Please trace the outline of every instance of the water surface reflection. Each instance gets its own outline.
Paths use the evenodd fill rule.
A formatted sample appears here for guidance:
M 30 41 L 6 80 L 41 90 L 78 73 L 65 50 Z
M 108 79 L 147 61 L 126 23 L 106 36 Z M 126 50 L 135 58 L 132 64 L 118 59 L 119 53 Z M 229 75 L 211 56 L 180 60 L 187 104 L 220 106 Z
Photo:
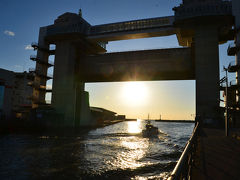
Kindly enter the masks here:
M 77 135 L 72 137 L 56 137 L 25 135 L 11 135 L 0 137 L 0 154 L 2 155 L 0 159 L 0 179 L 37 179 L 41 178 L 56 179 L 61 179 L 65 178 L 70 179 L 131 179 L 164 178 L 174 167 L 176 160 L 178 159 L 185 144 L 192 132 L 193 124 L 177 123 L 151 122 L 163 132 L 159 134 L 159 138 L 151 139 L 142 137 L 141 132 L 145 124 L 143 120 L 123 122 L 106 127 L 90 131 L 89 133 L 81 136 Z

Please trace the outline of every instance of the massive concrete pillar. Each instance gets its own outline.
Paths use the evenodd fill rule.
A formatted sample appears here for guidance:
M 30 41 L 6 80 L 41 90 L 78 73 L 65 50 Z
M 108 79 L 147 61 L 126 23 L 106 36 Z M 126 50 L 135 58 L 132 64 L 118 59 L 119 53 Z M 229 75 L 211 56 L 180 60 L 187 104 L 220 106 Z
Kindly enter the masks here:
M 209 123 L 205 121 L 214 121 L 217 115 L 217 110 L 219 106 L 219 84 L 218 86 L 219 78 L 219 60 L 218 37 L 218 30 L 216 26 L 207 25 L 203 26 L 196 27 L 194 40 L 195 44 L 195 58 L 196 92 L 196 114 L 201 116 L 205 123 Z
M 37 55 L 36 60 L 35 75 L 33 87 L 33 101 L 32 106 L 33 108 L 37 108 L 39 104 L 45 104 L 45 92 L 39 90 L 39 86 L 46 86 L 47 76 L 47 72 L 48 68 L 47 64 L 48 62 L 49 54 L 48 49 L 49 51 L 49 45 L 45 40 L 47 29 L 46 27 L 41 27 L 39 32 L 38 47 Z
M 55 109 L 57 113 L 61 114 L 63 117 L 63 122 L 58 122 L 64 127 L 77 127 L 83 125 L 88 125 L 91 123 L 89 103 L 88 100 L 88 93 L 84 91 L 84 83 L 77 81 L 76 73 L 77 51 L 76 46 L 72 42 L 68 41 L 61 41 L 56 43 L 55 60 L 54 73 L 53 84 L 52 101 L 52 105 Z

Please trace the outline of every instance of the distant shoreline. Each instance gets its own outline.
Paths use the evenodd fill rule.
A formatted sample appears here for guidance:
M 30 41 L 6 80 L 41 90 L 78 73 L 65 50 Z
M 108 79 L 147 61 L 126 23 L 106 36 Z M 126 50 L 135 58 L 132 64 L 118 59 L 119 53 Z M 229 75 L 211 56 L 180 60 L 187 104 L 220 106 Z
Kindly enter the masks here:
M 156 119 L 158 120 L 152 119 L 150 119 L 150 121 L 154 121 L 165 122 L 170 122 L 185 123 L 195 123 L 195 121 L 193 120 L 162 120 Z M 126 121 L 135 121 L 138 119 L 126 119 Z M 142 119 L 145 120 L 149 120 L 147 119 Z
M 195 121 L 193 120 L 156 120 L 154 121 L 168 122 L 173 122 L 186 123 L 195 123 Z

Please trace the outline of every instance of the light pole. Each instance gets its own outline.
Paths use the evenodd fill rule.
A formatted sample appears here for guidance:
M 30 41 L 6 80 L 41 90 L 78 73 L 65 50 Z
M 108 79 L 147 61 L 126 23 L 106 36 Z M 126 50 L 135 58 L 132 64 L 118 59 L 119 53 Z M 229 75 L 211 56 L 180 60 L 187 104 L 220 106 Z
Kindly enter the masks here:
M 224 67 L 222 68 L 225 70 L 226 74 L 226 81 L 225 79 L 226 83 L 225 96 L 225 135 L 228 136 L 229 134 L 229 127 L 228 112 L 228 73 L 227 75 L 228 69 Z

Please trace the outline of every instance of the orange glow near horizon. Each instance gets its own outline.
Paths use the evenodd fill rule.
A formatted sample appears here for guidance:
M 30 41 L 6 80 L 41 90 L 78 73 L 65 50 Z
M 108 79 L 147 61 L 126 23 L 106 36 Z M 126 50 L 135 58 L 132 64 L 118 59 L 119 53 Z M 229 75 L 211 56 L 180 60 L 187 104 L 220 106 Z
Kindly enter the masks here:
M 151 119 L 160 119 L 158 118 L 169 120 L 190 120 L 194 119 L 195 109 L 195 81 L 140 81 L 138 82 L 122 82 L 100 83 L 87 83 L 85 90 L 89 92 L 89 96 L 90 106 L 101 107 L 120 114 L 126 115 L 127 118 L 142 119 L 147 119 L 149 114 Z

